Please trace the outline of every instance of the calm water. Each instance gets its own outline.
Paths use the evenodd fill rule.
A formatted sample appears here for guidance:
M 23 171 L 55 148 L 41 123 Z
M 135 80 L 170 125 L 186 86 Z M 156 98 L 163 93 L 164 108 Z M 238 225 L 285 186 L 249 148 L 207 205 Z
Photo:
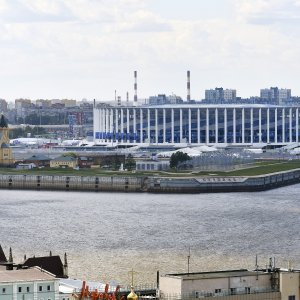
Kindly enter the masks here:
M 288 187 L 260 193 L 203 194 L 195 195 L 163 195 L 141 194 L 16 191 L 0 190 L 0 242 L 7 254 L 9 246 L 13 247 L 14 262 L 21 261 L 24 255 L 47 255 L 51 249 L 53 254 L 63 255 L 66 250 L 69 260 L 69 273 L 71 277 L 92 279 L 107 282 L 113 279 L 125 284 L 129 283 L 128 271 L 132 268 L 139 273 L 136 275 L 138 283 L 155 282 L 157 269 L 162 273 L 187 271 L 188 248 L 191 247 L 191 271 L 233 268 L 254 267 L 256 252 L 259 256 L 259 265 L 264 266 L 270 256 L 275 256 L 278 264 L 286 268 L 288 259 L 292 261 L 295 267 L 300 267 L 300 184 Z

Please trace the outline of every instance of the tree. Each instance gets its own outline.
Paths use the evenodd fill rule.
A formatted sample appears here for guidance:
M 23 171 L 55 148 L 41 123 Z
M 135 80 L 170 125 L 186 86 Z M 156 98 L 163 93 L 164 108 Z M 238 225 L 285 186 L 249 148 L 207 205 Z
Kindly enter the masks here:
M 129 170 L 127 171 L 133 171 L 131 170 L 135 169 L 136 165 L 136 162 L 131 154 L 129 154 L 126 159 L 125 162 L 125 169 Z
M 172 154 L 170 160 L 170 168 L 177 168 L 179 164 L 179 163 L 184 162 L 192 159 L 191 158 L 187 153 L 184 153 L 180 151 L 179 151 Z
M 72 152 L 68 152 L 62 155 L 65 157 L 71 157 L 76 158 L 77 157 L 76 153 Z
M 41 127 L 33 127 L 27 126 L 24 128 L 16 128 L 11 130 L 10 133 L 10 138 L 13 139 L 23 137 L 27 137 L 30 132 L 31 137 L 33 137 L 36 135 L 45 135 L 47 130 Z

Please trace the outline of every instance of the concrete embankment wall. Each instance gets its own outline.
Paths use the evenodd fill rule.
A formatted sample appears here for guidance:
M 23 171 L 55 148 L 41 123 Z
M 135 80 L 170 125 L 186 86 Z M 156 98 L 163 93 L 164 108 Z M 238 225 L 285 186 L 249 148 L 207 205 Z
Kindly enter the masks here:
M 108 191 L 131 192 L 169 193 L 192 193 L 225 192 L 237 192 L 260 191 L 271 189 L 291 184 L 300 183 L 300 168 L 296 170 L 251 177 L 213 177 L 209 176 L 205 177 L 185 178 L 146 177 L 124 176 L 66 176 L 44 175 L 0 175 L 0 189 L 20 189 L 43 190 L 87 191 Z
M 112 191 L 133 192 L 137 192 L 141 191 L 144 184 L 144 179 L 141 177 L 129 177 L 97 176 L 72 176 L 38 175 L 0 175 L 0 188 L 9 189 L 25 189 L 46 190 L 50 190 L 95 191 Z
M 293 184 L 300 183 L 300 169 L 277 173 L 260 176 L 248 177 L 214 177 L 184 178 L 149 178 L 147 182 L 147 192 L 166 193 L 205 193 L 214 192 L 212 193 L 221 192 L 241 192 L 262 191 Z

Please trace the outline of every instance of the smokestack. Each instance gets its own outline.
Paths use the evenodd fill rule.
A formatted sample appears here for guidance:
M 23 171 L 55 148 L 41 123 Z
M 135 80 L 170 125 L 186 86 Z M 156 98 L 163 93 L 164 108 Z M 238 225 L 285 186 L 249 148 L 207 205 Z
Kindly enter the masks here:
M 127 107 L 129 103 L 129 92 L 126 93 L 126 97 Z
M 191 100 L 190 89 L 190 71 L 187 71 L 187 101 L 190 101 Z
M 137 71 L 134 71 L 134 105 L 137 105 Z
M 117 99 L 117 105 L 120 106 L 121 106 L 121 96 L 118 96 Z

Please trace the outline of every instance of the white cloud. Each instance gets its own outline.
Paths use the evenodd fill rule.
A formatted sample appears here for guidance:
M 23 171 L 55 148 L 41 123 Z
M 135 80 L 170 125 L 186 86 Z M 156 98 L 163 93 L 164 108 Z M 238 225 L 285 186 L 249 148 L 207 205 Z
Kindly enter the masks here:
M 244 0 L 235 0 L 235 4 L 240 21 L 243 19 L 249 23 L 258 24 L 266 24 L 281 23 L 295 21 L 300 21 L 300 9 L 299 0 L 254 0 L 250 1 Z
M 204 89 L 220 85 L 244 90 L 243 96 L 254 95 L 260 87 L 279 81 L 295 83 L 296 71 L 300 66 L 297 61 L 300 46 L 300 42 L 291 35 L 299 33 L 297 28 L 292 33 L 286 27 L 292 17 L 296 20 L 300 9 L 299 1 L 283 0 L 232 0 L 235 15 L 230 18 L 222 18 L 191 20 L 176 18 L 165 18 L 150 10 L 148 5 L 151 0 L 22 0 L 8 1 L 0 0 L 0 56 L 1 62 L 0 81 L 4 83 L 13 80 L 19 83 L 16 97 L 35 95 L 46 98 L 49 93 L 55 93 L 55 97 L 68 96 L 68 92 L 74 97 L 88 97 L 97 91 L 106 98 L 113 94 L 115 88 L 125 91 L 132 88 L 132 72 L 136 67 L 145 80 L 141 82 L 139 92 L 145 97 L 158 92 L 173 92 L 185 95 L 185 71 L 189 69 L 199 77 L 193 77 L 195 93 L 199 98 Z M 289 77 L 285 70 L 289 67 Z M 250 85 L 249 78 L 254 82 Z

